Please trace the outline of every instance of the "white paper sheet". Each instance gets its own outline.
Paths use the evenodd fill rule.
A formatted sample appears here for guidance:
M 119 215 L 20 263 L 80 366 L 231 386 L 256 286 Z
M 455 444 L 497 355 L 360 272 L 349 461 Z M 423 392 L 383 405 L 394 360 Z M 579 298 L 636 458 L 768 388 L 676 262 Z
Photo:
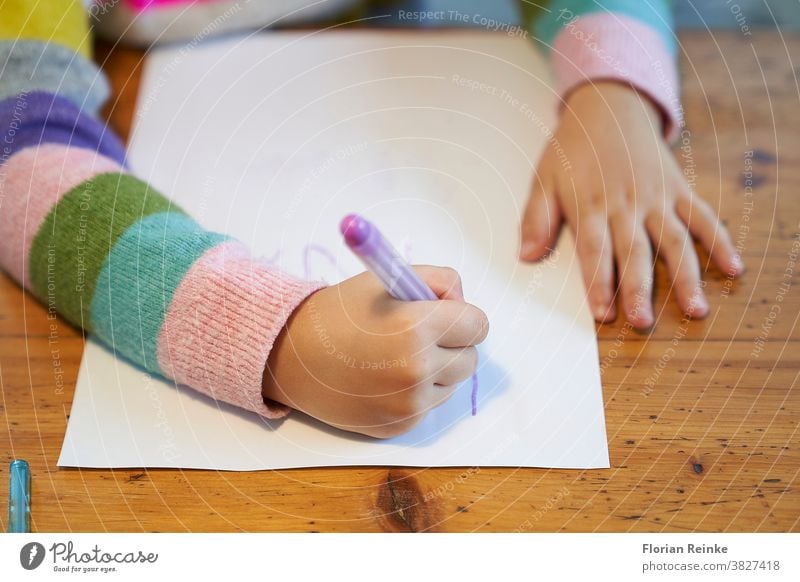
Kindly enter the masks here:
M 471 417 L 469 382 L 409 434 L 385 442 L 334 430 L 297 412 L 282 422 L 269 422 L 148 375 L 91 341 L 86 348 L 59 465 L 89 467 L 172 467 L 241 470 L 343 465 L 608 467 L 608 459 L 595 334 L 570 236 L 564 234 L 553 256 L 542 264 L 524 265 L 517 260 L 519 217 L 527 197 L 532 173 L 555 117 L 555 99 L 544 60 L 525 39 L 476 32 L 357 32 L 264 34 L 152 51 L 144 70 L 129 155 L 134 172 L 170 196 L 208 228 L 233 234 L 289 272 L 335 282 L 364 270 L 342 243 L 337 224 L 343 215 L 357 210 L 375 222 L 414 263 L 452 265 L 462 274 L 466 298 L 488 312 L 492 333 L 480 350 L 478 414 Z

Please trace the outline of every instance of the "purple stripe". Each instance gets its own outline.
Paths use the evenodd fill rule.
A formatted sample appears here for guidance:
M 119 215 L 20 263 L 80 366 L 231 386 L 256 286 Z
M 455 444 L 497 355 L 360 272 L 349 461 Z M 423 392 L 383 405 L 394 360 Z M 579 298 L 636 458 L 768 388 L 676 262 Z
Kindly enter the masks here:
M 125 166 L 125 148 L 109 128 L 81 111 L 66 98 L 50 93 L 36 91 L 17 95 L 0 101 L 0 167 L 15 153 L 21 149 L 47 143 L 56 143 L 93 150 Z

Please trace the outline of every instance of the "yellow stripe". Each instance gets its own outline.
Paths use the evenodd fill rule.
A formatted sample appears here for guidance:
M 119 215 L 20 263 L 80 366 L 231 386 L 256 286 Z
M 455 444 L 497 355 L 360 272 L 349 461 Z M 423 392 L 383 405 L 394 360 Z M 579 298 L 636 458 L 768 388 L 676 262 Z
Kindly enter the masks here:
M 31 39 L 61 44 L 81 54 L 87 58 L 91 58 L 91 36 L 89 32 L 87 12 L 80 0 L 0 0 L 0 40 Z

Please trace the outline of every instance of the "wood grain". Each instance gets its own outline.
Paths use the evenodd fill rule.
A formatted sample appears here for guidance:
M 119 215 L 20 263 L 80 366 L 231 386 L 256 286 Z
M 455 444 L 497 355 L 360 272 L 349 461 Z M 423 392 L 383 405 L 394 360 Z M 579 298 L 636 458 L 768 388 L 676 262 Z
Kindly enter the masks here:
M 684 321 L 670 297 L 669 281 L 658 267 L 657 328 L 647 335 L 637 334 L 620 322 L 598 328 L 612 469 L 585 471 L 473 468 L 443 469 L 371 468 L 318 469 L 241 473 L 171 470 L 73 470 L 56 468 L 83 348 L 81 333 L 60 320 L 48 321 L 45 309 L 5 277 L 0 276 L 0 448 L 6 455 L 0 470 L 0 482 L 7 483 L 7 461 L 16 456 L 30 460 L 33 474 L 33 525 L 35 531 L 777 531 L 800 530 L 800 498 L 798 494 L 800 397 L 796 389 L 800 372 L 798 265 L 790 264 L 800 236 L 800 147 L 798 67 L 789 56 L 800 55 L 800 38 L 762 32 L 747 38 L 733 32 L 681 34 L 683 87 L 687 121 L 685 150 L 676 150 L 686 167 L 694 168 L 697 190 L 720 211 L 749 268 L 742 281 L 732 282 L 709 266 L 706 278 L 712 312 L 705 321 Z M 100 48 L 99 60 L 111 77 L 115 97 L 106 111 L 112 125 L 123 137 L 129 134 L 143 52 Z M 745 196 L 745 172 L 752 166 L 753 196 Z M 5 527 L 5 493 L 0 518 Z

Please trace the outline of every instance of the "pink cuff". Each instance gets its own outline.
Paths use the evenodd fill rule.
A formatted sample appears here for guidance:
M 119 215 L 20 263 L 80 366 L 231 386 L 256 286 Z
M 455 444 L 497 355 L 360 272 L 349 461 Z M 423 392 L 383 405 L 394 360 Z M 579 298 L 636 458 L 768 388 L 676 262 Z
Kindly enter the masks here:
M 670 55 L 656 31 L 635 19 L 617 14 L 593 13 L 577 17 L 566 23 L 554 41 L 552 53 L 559 93 L 563 99 L 573 90 L 584 83 L 605 80 L 613 80 L 627 83 L 649 97 L 662 110 L 665 137 L 670 142 L 676 139 L 682 124 L 683 113 L 680 101 L 677 68 L 674 57 Z
M 261 394 L 262 380 L 268 356 L 277 337 L 291 313 L 307 296 L 325 285 L 319 282 L 310 282 L 294 279 L 262 261 L 251 258 L 247 248 L 237 241 L 227 241 L 207 251 L 195 262 L 176 289 L 159 336 L 157 350 L 159 364 L 164 374 L 213 398 L 257 413 L 271 419 L 284 417 L 290 409 L 280 404 L 265 402 Z

